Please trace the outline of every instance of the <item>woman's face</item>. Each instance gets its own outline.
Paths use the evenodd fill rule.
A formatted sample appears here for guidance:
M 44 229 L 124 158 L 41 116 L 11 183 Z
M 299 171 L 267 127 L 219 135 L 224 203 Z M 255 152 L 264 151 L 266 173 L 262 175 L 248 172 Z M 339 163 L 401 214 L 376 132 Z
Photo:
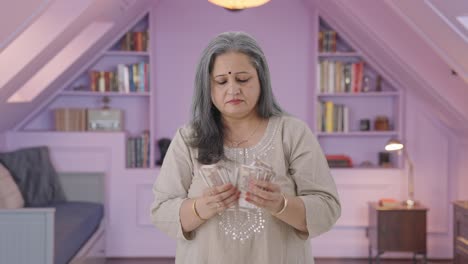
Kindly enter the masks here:
M 215 59 L 211 76 L 211 98 L 213 103 L 220 112 L 225 117 L 238 119 L 246 117 L 252 114 L 256 115 L 256 107 L 260 94 L 260 84 L 255 67 L 252 65 L 248 56 L 242 53 L 236 52 L 229 52 L 220 55 Z

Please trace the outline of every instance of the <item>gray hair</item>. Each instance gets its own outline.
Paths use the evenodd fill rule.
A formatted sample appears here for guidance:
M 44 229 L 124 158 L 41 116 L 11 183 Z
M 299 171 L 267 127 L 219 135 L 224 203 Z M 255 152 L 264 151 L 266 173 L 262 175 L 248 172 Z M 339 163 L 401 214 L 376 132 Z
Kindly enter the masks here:
M 212 164 L 217 162 L 224 157 L 224 152 L 223 146 L 224 138 L 224 134 L 223 125 L 221 121 L 221 114 L 211 101 L 211 75 L 216 57 L 222 54 L 234 51 L 242 53 L 249 56 L 251 63 L 256 69 L 260 84 L 260 95 L 257 103 L 256 110 L 260 117 L 265 118 L 281 115 L 283 112 L 276 101 L 272 92 L 269 69 L 264 53 L 254 38 L 248 34 L 241 32 L 226 32 L 220 34 L 214 38 L 204 50 L 197 66 L 194 86 L 195 88 L 192 106 L 192 119 L 191 123 L 194 130 L 194 137 L 191 143 L 192 146 L 198 148 L 198 159 L 201 164 Z

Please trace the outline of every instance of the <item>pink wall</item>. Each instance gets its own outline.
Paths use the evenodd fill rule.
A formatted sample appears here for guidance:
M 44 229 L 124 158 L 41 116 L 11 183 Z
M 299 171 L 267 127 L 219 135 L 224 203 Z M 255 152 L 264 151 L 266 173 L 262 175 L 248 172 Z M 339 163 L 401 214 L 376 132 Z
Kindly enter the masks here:
M 21 127 L 42 110 L 42 106 L 46 105 L 55 97 L 56 93 L 64 88 L 69 88 L 70 82 L 75 79 L 77 75 L 87 70 L 95 58 L 99 56 L 104 47 L 116 40 L 117 34 L 121 33 L 123 27 L 129 24 L 139 14 L 156 2 L 152 0 L 126 1 L 110 1 L 88 0 L 86 1 L 79 1 L 75 6 L 70 5 L 68 1 L 50 1 L 60 9 L 64 8 L 63 15 L 69 12 L 74 12 L 85 3 L 90 3 L 93 5 L 88 8 L 67 28 L 22 69 L 16 73 L 12 79 L 0 89 L 0 113 L 6 113 L 2 118 L 0 125 L 0 131 L 5 132 L 9 130 L 16 130 Z M 51 83 L 47 89 L 46 89 L 31 102 L 17 104 L 7 103 L 7 99 L 20 87 L 38 71 L 75 37 L 92 22 L 104 21 L 116 24 L 96 42 L 98 43 L 89 49 L 80 50 L 82 53 L 80 57 L 58 77 Z M 48 36 L 56 34 L 53 30 L 45 27 L 43 33 L 25 37 L 30 41 L 23 45 L 27 48 L 29 43 L 48 41 Z M 58 18 L 51 13 L 51 22 Z M 27 56 L 19 51 L 17 57 Z M 24 4 L 31 1 L 27 0 L 20 2 Z M 21 44 L 18 48 L 15 44 L 15 49 L 22 49 Z M 62 7 L 63 3 L 68 4 L 68 6 Z M 2 29 L 5 23 L 0 23 Z M 49 12 L 45 18 L 49 19 Z
M 172 137 L 176 129 L 189 120 L 195 66 L 201 52 L 211 38 L 221 32 L 231 30 L 243 30 L 255 36 L 263 48 L 269 61 L 274 91 L 280 103 L 286 111 L 307 121 L 314 112 L 310 107 L 314 82 L 310 80 L 312 66 L 313 32 L 316 26 L 311 19 L 315 7 L 306 5 L 307 1 L 296 0 L 292 1 L 281 0 L 273 1 L 263 7 L 232 13 L 212 5 L 204 0 L 173 0 L 155 2 L 156 19 L 151 27 L 154 31 L 153 43 L 155 51 L 152 71 L 155 75 L 155 137 Z M 439 100 L 433 99 L 433 94 L 424 88 L 425 83 L 409 77 L 405 67 L 421 63 L 418 58 L 434 55 L 430 49 L 418 50 L 419 56 L 410 56 L 411 61 L 392 63 L 392 56 L 405 46 L 395 46 L 394 53 L 380 52 L 387 47 L 377 41 L 368 41 L 361 26 L 353 26 L 356 17 L 341 16 L 339 10 L 327 5 L 328 1 L 317 1 L 337 19 L 342 28 L 349 34 L 360 34 L 357 43 L 360 49 L 369 53 L 391 75 L 398 76 L 399 83 L 403 83 L 408 96 L 405 102 L 406 118 L 405 133 L 409 152 L 415 163 L 416 189 L 416 198 L 429 207 L 428 232 L 429 257 L 450 258 L 452 253 L 450 202 L 456 199 L 468 199 L 468 168 L 466 164 L 468 157 L 468 140 L 465 135 L 454 134 L 443 119 L 447 114 Z M 377 170 L 357 170 L 341 172 L 333 171 L 343 203 L 343 215 L 338 224 L 332 231 L 313 240 L 315 256 L 338 256 L 366 257 L 368 240 L 365 236 L 366 216 L 365 203 L 388 194 L 400 199 L 404 196 L 406 175 L 404 170 L 381 171 Z M 359 14 L 365 25 L 374 25 L 373 37 L 378 31 L 387 42 L 399 40 L 399 36 L 392 35 L 396 28 L 384 29 L 394 21 L 384 14 L 389 11 L 378 9 L 382 16 L 366 16 L 366 12 L 371 13 L 377 11 L 364 8 Z M 5 137 L 0 133 L 0 149 L 6 145 Z M 416 41 L 421 41 L 409 32 L 405 32 Z M 12 149 L 21 142 L 10 142 Z M 383 19 L 380 24 L 373 23 L 374 19 Z M 455 118 L 451 118 L 447 124 L 453 124 Z M 149 178 L 145 184 L 149 185 L 153 181 Z M 123 220 L 131 224 L 133 220 Z M 125 182 L 122 178 L 117 184 Z
M 257 8 L 236 12 L 231 12 L 215 6 L 204 0 L 185 1 L 181 0 L 172 1 L 161 1 L 156 7 L 156 23 L 150 27 L 155 29 L 153 42 L 155 46 L 156 54 L 153 72 L 157 74 L 155 86 L 156 92 L 155 98 L 156 102 L 156 138 L 163 137 L 172 137 L 176 129 L 188 121 L 190 117 L 190 111 L 196 63 L 203 49 L 214 36 L 225 31 L 244 31 L 253 35 L 263 48 L 269 63 L 274 93 L 285 110 L 305 120 L 311 112 L 308 108 L 310 101 L 309 90 L 313 89 L 308 77 L 311 67 L 311 38 L 314 27 L 313 21 L 310 21 L 310 13 L 301 0 L 285 1 L 272 1 L 267 5 Z
M 307 6 L 303 1 L 272 1 L 264 7 L 232 13 L 214 6 L 203 0 L 189 1 L 161 1 L 157 6 L 154 30 L 155 59 L 153 72 L 157 74 L 155 86 L 156 137 L 172 137 L 176 129 L 189 120 L 195 65 L 203 48 L 212 37 L 221 32 L 231 30 L 242 30 L 254 35 L 263 47 L 271 68 L 273 89 L 281 105 L 289 112 L 307 121 L 313 113 L 310 100 L 314 82 L 310 80 L 313 34 L 316 24 L 311 19 L 314 6 Z M 430 257 L 448 258 L 452 255 L 450 203 L 460 192 L 458 185 L 466 181 L 466 168 L 460 163 L 451 164 L 449 157 L 460 151 L 459 146 L 448 144 L 459 139 L 445 126 L 453 124 L 454 118 L 441 122 L 437 119 L 447 114 L 445 101 L 433 98 L 434 92 L 425 88 L 424 84 L 405 73 L 405 78 L 397 80 L 398 88 L 406 90 L 411 96 L 404 102 L 407 114 L 406 131 L 409 151 L 415 163 L 416 189 L 416 198 L 430 208 L 428 219 L 428 244 Z M 366 213 L 365 202 L 387 195 L 404 199 L 406 186 L 406 170 L 389 172 L 353 171 L 344 175 L 335 171 L 334 176 L 343 200 L 344 209 L 343 216 L 334 230 L 312 241 L 317 256 L 348 256 L 361 257 L 366 255 L 367 241 L 365 234 Z M 387 46 L 376 46 L 355 36 L 356 46 L 371 55 L 379 66 L 387 73 L 398 73 L 406 70 L 401 63 L 386 64 L 391 53 L 380 53 Z M 348 21 L 340 16 L 340 22 L 348 35 L 365 34 L 364 28 L 346 27 Z M 420 63 L 419 57 L 435 56 L 427 47 L 417 56 L 411 56 L 416 66 Z M 396 30 L 391 28 L 383 39 L 392 38 L 395 42 L 399 37 L 390 35 Z M 378 9 L 384 20 L 390 17 L 383 8 Z M 384 26 L 390 24 L 382 22 L 375 26 L 385 34 Z M 378 16 L 369 16 L 363 18 L 369 25 Z M 420 41 L 412 32 L 406 32 L 408 36 Z M 339 242 L 339 252 L 332 246 Z M 328 9 L 330 13 L 336 16 L 335 9 Z M 434 69 L 425 68 L 429 73 Z M 364 13 L 374 11 L 365 9 Z M 459 169 L 453 171 L 452 165 Z M 425 142 L 434 142 L 430 146 Z
M 415 173 L 415 197 L 429 208 L 428 217 L 428 247 L 429 257 L 448 258 L 452 257 L 452 234 L 451 201 L 467 198 L 466 186 L 468 186 L 467 147 L 467 136 L 466 122 L 460 121 L 466 118 L 466 103 L 461 102 L 468 94 L 466 84 L 450 75 L 448 71 L 449 67 L 416 32 L 412 31 L 384 2 L 368 0 L 362 5 L 354 5 L 348 1 L 334 0 L 332 1 L 316 1 L 317 7 L 334 20 L 334 26 L 340 29 L 347 38 L 358 44 L 361 50 L 373 60 L 376 65 L 382 66 L 383 71 L 396 83 L 398 88 L 405 90 L 404 110 L 405 122 L 404 139 L 407 143 L 407 149 L 414 163 Z M 401 189 L 404 194 L 406 170 L 402 170 L 403 178 Z M 359 202 L 358 197 L 351 197 L 350 205 Z M 366 190 L 362 195 L 372 190 Z
M 448 126 L 455 130 L 461 130 L 468 134 L 468 105 L 465 101 L 468 97 L 468 90 L 467 83 L 460 78 L 452 75 L 450 70 L 451 68 L 423 38 L 409 26 L 405 22 L 385 1 L 362 0 L 360 5 L 355 5 L 351 1 L 341 0 L 333 0 L 331 1 L 317 1 L 317 5 L 339 18 L 338 23 L 342 24 L 356 41 L 360 42 L 366 46 L 365 52 L 374 56 L 378 63 L 385 65 L 394 78 L 402 84 L 401 88 L 417 93 L 419 98 L 430 101 L 433 105 L 431 110 Z M 366 42 L 378 42 L 378 47 Z

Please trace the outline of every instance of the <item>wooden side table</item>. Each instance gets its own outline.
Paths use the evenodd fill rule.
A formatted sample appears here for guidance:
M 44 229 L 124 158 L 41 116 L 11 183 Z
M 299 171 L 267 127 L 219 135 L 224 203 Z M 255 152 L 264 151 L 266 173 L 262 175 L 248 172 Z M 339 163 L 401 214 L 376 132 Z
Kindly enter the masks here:
M 454 229 L 453 227 L 454 233 L 454 240 L 453 244 L 454 252 L 454 264 L 459 264 L 468 263 L 468 201 L 456 201 L 452 204 L 454 204 Z
M 423 263 L 426 263 L 427 259 L 426 232 L 426 226 L 427 208 L 418 203 L 411 208 L 404 205 L 385 207 L 379 206 L 376 202 L 369 203 L 369 226 L 367 229 L 367 235 L 369 239 L 369 263 L 372 263 L 374 258 L 373 250 L 377 250 L 375 255 L 376 263 L 380 263 L 380 256 L 387 251 L 392 251 L 413 252 L 413 263 L 416 263 L 418 259 L 417 256 L 421 254 Z

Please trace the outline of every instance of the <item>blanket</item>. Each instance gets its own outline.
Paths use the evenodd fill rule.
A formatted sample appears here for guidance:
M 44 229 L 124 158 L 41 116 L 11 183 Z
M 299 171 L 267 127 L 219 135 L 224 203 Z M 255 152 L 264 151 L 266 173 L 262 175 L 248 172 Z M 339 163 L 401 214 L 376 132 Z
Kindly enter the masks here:
M 48 147 L 44 146 L 19 149 L 15 151 L 0 153 L 0 161 L 9 171 L 18 186 L 25 201 L 25 207 L 37 207 L 46 206 L 53 202 L 61 202 L 66 201 L 65 194 L 56 171 L 50 159 Z

